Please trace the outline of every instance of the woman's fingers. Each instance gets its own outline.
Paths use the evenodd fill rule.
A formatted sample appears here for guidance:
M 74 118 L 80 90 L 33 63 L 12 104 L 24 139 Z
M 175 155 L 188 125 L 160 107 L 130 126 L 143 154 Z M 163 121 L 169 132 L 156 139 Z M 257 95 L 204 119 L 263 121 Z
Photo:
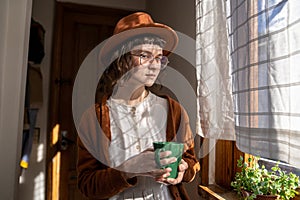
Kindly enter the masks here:
M 188 167 L 187 161 L 186 163 L 183 159 L 182 159 L 178 168 L 179 172 L 181 171 L 185 171 Z
M 170 168 L 167 168 L 159 170 L 159 173 L 156 173 L 155 178 L 156 181 L 159 182 L 166 182 L 167 178 L 170 176 L 170 172 L 173 170 Z
M 166 181 L 168 183 L 174 185 L 179 183 L 182 182 L 185 171 L 188 167 L 188 164 L 182 159 L 178 168 L 178 175 L 176 179 L 172 178 L 167 178 Z
M 165 166 L 163 165 L 167 165 L 173 163 L 177 161 L 177 158 L 175 157 L 171 157 L 169 158 L 164 158 L 160 160 L 160 165 Z
M 177 161 L 177 158 L 175 157 L 168 157 L 173 153 L 170 151 L 163 151 L 159 153 L 160 163 L 161 166 L 163 166 L 173 163 Z
M 181 182 L 182 181 L 184 172 L 178 172 L 178 175 L 176 179 L 172 178 L 167 178 L 166 181 L 170 184 L 175 185 Z
M 165 158 L 171 155 L 173 153 L 170 151 L 162 151 L 158 154 L 160 155 L 160 159 Z

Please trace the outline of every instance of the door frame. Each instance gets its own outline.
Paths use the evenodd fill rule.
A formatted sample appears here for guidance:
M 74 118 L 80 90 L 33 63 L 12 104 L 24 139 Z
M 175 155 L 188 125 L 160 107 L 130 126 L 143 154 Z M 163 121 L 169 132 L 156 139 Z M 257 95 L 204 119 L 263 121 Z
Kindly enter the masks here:
M 110 15 L 116 13 L 125 15 L 134 12 L 129 10 L 124 10 L 104 7 L 85 5 L 75 4 L 73 3 L 55 2 L 55 10 L 54 25 L 52 49 L 52 59 L 50 73 L 50 80 L 49 87 L 50 91 L 49 98 L 49 108 L 47 132 L 46 143 L 47 147 L 46 154 L 46 199 L 51 200 L 55 197 L 52 196 L 53 186 L 53 173 L 52 160 L 55 155 L 60 151 L 60 145 L 61 139 L 59 127 L 60 117 L 59 102 L 61 91 L 59 80 L 61 80 L 61 76 L 60 74 L 62 66 L 62 54 L 63 22 L 64 13 L 67 11 L 75 11 L 81 13 L 97 13 L 101 12 L 104 15 Z

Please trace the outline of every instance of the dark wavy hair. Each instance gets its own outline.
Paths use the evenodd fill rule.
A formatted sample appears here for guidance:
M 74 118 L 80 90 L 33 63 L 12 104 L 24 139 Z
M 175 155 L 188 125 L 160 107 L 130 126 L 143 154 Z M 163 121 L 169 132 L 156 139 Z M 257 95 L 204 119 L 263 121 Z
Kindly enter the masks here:
M 135 46 L 145 44 L 150 44 L 157 45 L 164 49 L 166 41 L 157 36 L 153 35 L 141 35 L 143 36 L 136 37 L 125 42 L 112 54 L 112 57 L 116 58 L 105 70 L 99 80 L 97 88 L 96 96 L 96 100 L 98 103 L 103 95 L 110 96 L 112 93 L 114 87 L 119 79 L 131 69 L 135 66 L 134 65 L 130 52 Z

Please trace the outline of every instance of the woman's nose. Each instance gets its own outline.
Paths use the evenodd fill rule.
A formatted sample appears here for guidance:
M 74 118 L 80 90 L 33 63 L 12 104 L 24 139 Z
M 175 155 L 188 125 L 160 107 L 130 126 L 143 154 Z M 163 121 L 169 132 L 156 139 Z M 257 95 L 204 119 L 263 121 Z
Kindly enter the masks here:
M 151 69 L 160 69 L 161 65 L 161 62 L 159 60 L 153 59 L 149 62 L 149 64 L 148 68 Z

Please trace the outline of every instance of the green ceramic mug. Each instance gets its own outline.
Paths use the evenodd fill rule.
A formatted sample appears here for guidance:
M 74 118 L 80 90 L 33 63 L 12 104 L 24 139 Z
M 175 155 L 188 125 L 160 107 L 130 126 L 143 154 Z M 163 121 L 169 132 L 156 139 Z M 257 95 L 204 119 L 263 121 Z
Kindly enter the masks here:
M 153 142 L 153 146 L 155 151 L 155 159 L 156 163 L 159 167 L 164 168 L 171 167 L 172 169 L 172 170 L 169 177 L 172 178 L 176 178 L 178 174 L 178 167 L 181 161 L 182 156 L 184 148 L 184 144 L 183 143 L 169 142 Z M 162 151 L 170 151 L 173 153 L 168 157 L 176 157 L 177 159 L 177 161 L 173 163 L 167 165 L 163 165 L 163 167 L 160 163 L 160 152 L 164 152 Z

